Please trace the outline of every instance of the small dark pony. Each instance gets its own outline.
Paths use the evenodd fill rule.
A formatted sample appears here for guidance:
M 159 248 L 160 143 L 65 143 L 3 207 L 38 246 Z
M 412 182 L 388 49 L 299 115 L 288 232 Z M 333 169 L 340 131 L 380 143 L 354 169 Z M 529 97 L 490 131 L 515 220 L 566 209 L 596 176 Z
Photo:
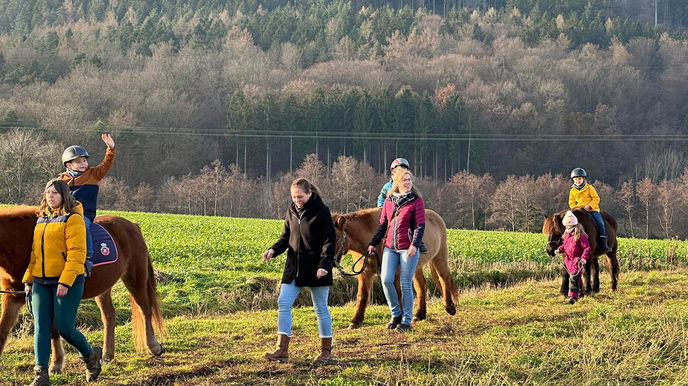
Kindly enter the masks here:
M 95 221 L 104 227 L 112 236 L 120 253 L 119 258 L 115 263 L 94 267 L 91 278 L 86 279 L 83 299 L 94 298 L 99 308 L 104 326 L 104 350 L 103 359 L 110 362 L 114 357 L 115 311 L 111 295 L 111 288 L 120 278 L 130 293 L 135 344 L 139 351 L 146 347 L 154 355 L 160 355 L 163 350 L 154 333 L 164 334 L 164 327 L 154 273 L 149 257 L 147 247 L 139 227 L 135 224 L 123 218 L 114 216 L 98 216 Z M 0 287 L 5 291 L 23 291 L 22 279 L 29 262 L 34 229 L 37 219 L 37 207 L 22 207 L 20 208 L 0 209 Z M 23 295 L 2 294 L 2 313 L 0 317 L 0 355 L 3 350 L 9 334 L 17 321 L 20 307 L 26 302 Z M 61 373 L 64 361 L 64 353 L 59 335 L 53 330 L 52 348 L 54 353 L 50 369 L 52 373 Z
M 599 277 L 599 264 L 598 257 L 605 253 L 597 251 L 598 243 L 598 232 L 594 220 L 587 210 L 580 208 L 576 208 L 572 210 L 588 236 L 593 258 L 589 259 L 586 265 L 584 276 L 585 292 L 589 293 L 593 292 L 596 293 L 600 291 Z M 608 238 L 608 246 L 613 250 L 606 254 L 610 272 L 611 280 L 611 288 L 614 292 L 617 288 L 619 273 L 619 265 L 617 257 L 617 253 L 618 245 L 616 236 L 617 234 L 617 222 L 612 216 L 605 212 L 601 212 L 603 218 L 605 222 L 606 233 Z M 564 210 L 545 218 L 542 232 L 548 235 L 548 241 L 546 251 L 549 255 L 553 257 L 557 248 L 562 244 L 562 238 L 565 229 L 562 220 L 567 210 Z M 562 280 L 560 291 L 562 295 L 567 296 L 568 292 L 568 279 L 569 275 L 566 269 L 562 269 Z
M 446 231 L 446 226 L 440 215 L 433 211 L 426 209 L 426 221 L 423 241 L 429 253 L 422 253 L 414 275 L 413 281 L 416 292 L 414 321 L 426 319 L 426 280 L 422 270 L 425 265 L 429 266 L 434 281 L 441 292 L 446 312 L 452 315 L 456 315 L 456 307 L 454 301 L 459 296 L 450 272 L 448 262 L 448 251 Z M 332 214 L 334 224 L 337 237 L 335 259 L 338 264 L 344 254 L 349 253 L 357 259 L 367 251 L 368 245 L 377 229 L 382 208 L 372 208 L 344 214 Z M 356 310 L 355 314 L 348 328 L 353 329 L 361 327 L 372 288 L 372 280 L 378 272 L 380 262 L 372 257 L 358 277 L 358 288 Z M 359 263 L 355 269 L 362 270 L 363 261 L 358 259 Z M 377 247 L 378 256 L 382 256 L 382 244 Z

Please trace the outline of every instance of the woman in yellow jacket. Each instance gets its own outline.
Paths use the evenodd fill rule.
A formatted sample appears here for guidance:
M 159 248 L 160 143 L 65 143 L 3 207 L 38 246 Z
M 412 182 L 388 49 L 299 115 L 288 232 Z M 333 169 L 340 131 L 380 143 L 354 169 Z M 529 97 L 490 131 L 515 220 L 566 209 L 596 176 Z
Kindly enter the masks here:
M 599 208 L 600 198 L 595 188 L 587 182 L 587 174 L 585 170 L 581 168 L 574 168 L 571 173 L 571 178 L 573 181 L 569 196 L 569 205 L 571 209 L 578 207 L 582 207 L 589 212 L 597 225 L 600 241 L 600 250 L 605 253 L 613 251 L 608 247 L 605 225 Z
M 98 347 L 92 348 L 81 332 L 76 329 L 75 322 L 77 311 L 84 289 L 84 266 L 86 251 L 86 237 L 82 205 L 70 195 L 69 188 L 64 181 L 54 179 L 47 183 L 39 209 L 37 222 L 34 233 L 30 262 L 23 279 L 26 291 L 30 294 L 34 320 L 34 349 L 36 364 L 34 368 L 35 376 L 32 385 L 49 385 L 48 367 L 51 351 L 51 330 L 54 325 L 62 338 L 77 349 L 86 365 L 86 381 L 95 381 L 101 370 L 102 349 Z

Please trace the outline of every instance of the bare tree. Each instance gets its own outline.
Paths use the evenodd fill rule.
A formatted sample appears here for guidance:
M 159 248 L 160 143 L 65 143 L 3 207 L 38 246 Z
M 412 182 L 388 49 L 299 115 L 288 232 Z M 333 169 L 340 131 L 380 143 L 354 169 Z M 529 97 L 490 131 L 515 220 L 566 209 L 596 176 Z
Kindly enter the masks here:
M 634 184 L 632 180 L 628 180 L 623 182 L 621 186 L 617 192 L 617 196 L 623 209 L 624 210 L 628 220 L 628 226 L 627 231 L 629 231 L 631 237 L 634 237 L 634 232 L 632 216 L 632 211 L 634 207 Z
M 677 209 L 680 192 L 677 181 L 664 180 L 656 187 L 657 199 L 659 210 L 657 214 L 661 228 L 666 238 L 669 238 L 673 236 L 673 232 L 672 227 L 675 213 Z
M 56 176 L 60 162 L 59 145 L 53 141 L 45 139 L 42 133 L 25 130 L 14 129 L 0 136 L 0 167 L 3 171 L 0 175 L 0 183 L 2 187 L 3 193 L 0 197 L 0 201 L 16 204 L 27 202 L 35 204 L 38 197 L 28 197 L 27 192 L 36 192 L 30 186 L 40 186 L 40 192 L 45 184 L 51 177 Z
M 656 188 L 653 184 L 650 178 L 645 178 L 636 184 L 636 188 L 637 196 L 639 200 L 643 206 L 645 210 L 645 238 L 649 238 L 650 230 L 650 214 L 656 193 Z

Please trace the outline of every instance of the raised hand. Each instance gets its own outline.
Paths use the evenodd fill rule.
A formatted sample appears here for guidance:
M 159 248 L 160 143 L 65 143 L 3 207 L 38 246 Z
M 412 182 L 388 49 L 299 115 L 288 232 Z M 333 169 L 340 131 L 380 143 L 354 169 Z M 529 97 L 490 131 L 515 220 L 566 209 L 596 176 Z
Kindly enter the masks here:
M 115 142 L 113 138 L 110 134 L 101 134 L 101 138 L 105 143 L 109 149 L 114 149 L 115 147 Z

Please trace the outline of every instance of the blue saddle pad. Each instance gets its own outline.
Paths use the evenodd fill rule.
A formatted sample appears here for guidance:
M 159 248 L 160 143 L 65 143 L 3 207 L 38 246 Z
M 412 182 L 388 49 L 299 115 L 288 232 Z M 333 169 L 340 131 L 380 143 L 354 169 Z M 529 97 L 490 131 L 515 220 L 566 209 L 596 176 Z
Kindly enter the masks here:
M 110 264 L 116 262 L 118 258 L 118 251 L 112 237 L 106 229 L 97 223 L 93 223 L 90 228 L 93 242 L 93 254 L 92 259 L 95 266 Z

